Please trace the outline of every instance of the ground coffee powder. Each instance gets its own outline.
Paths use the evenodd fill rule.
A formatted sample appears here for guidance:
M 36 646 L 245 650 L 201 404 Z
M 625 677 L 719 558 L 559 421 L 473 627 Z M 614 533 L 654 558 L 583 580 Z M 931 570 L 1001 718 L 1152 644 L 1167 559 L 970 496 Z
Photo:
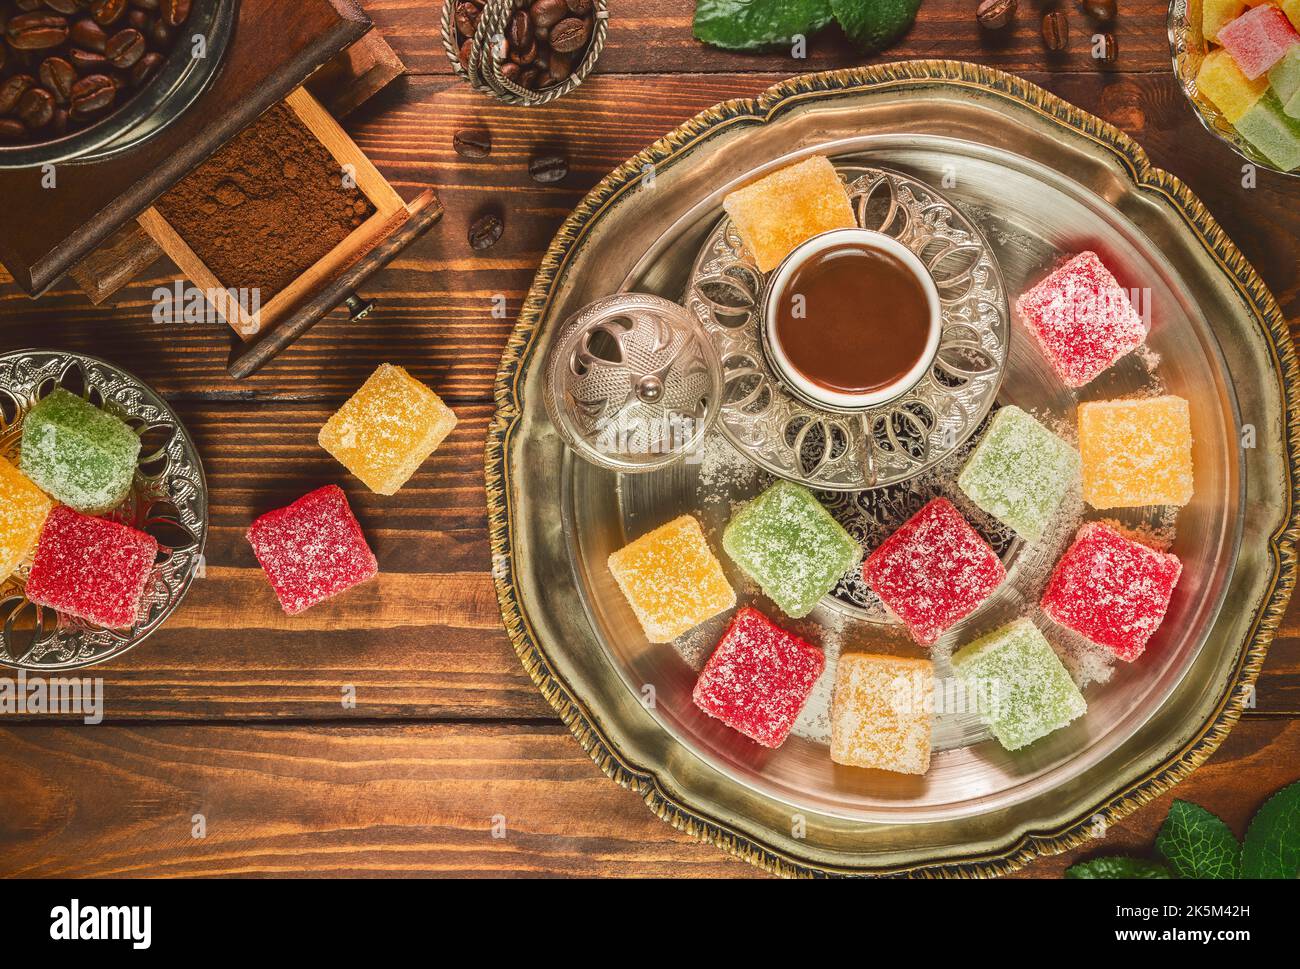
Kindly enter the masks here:
M 282 104 L 274 107 L 156 202 L 157 209 L 226 288 L 260 288 L 263 305 L 330 251 L 375 212 L 374 206 L 346 176 L 340 165 L 291 109 Z

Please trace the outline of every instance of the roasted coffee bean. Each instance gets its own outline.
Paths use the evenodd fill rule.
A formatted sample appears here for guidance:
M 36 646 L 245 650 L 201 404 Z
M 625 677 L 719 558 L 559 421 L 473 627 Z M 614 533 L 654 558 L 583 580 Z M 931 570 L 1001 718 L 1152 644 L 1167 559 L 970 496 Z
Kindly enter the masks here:
M 532 23 L 528 12 L 524 10 L 518 10 L 512 16 L 509 22 L 507 33 L 507 38 L 512 49 L 517 51 L 526 48 L 535 41 L 532 36 Z
M 500 216 L 490 213 L 479 217 L 471 224 L 468 234 L 468 241 L 473 249 L 480 251 L 489 249 L 498 242 L 504 232 L 504 224 Z
M 160 0 L 130 0 L 131 5 L 147 12 L 156 12 L 160 6 Z
M 548 60 L 548 73 L 552 83 L 560 83 L 568 79 L 572 74 L 572 62 L 567 55 L 557 52 L 552 52 Z
M 455 26 L 462 38 L 470 38 L 474 36 L 481 14 L 481 9 L 467 0 L 457 3 L 455 9 Z
M 487 157 L 491 152 L 492 145 L 490 133 L 483 129 L 463 129 L 456 132 L 453 137 L 453 146 L 456 152 L 463 157 L 477 159 Z
M 1017 7 L 1017 0 L 982 0 L 977 9 L 976 15 L 977 21 L 982 28 L 993 30 L 1001 29 L 1009 24 L 1014 18 Z
M 142 86 L 154 77 L 165 63 L 165 58 L 161 54 L 154 52 L 148 52 L 130 69 L 130 76 L 131 84 L 136 87 Z
M 161 0 L 159 9 L 162 21 L 170 27 L 176 28 L 184 24 L 188 18 L 191 11 L 191 0 Z
M 96 23 L 105 27 L 115 23 L 126 13 L 126 0 L 91 0 L 89 9 Z
M 569 169 L 568 162 L 564 157 L 556 155 L 548 155 L 533 158 L 529 164 L 529 174 L 534 181 L 543 184 L 553 184 L 561 181 L 568 176 Z
M 461 46 L 459 52 L 459 59 L 462 69 L 468 70 L 471 55 L 473 48 L 473 42 L 467 39 Z
M 48 91 L 41 87 L 33 87 L 24 94 L 17 107 L 17 116 L 28 128 L 33 130 L 45 127 L 52 119 L 56 106 L 54 96 Z
M 125 23 L 143 33 L 148 29 L 151 19 L 150 15 L 145 11 L 134 8 L 128 10 Z
M 147 46 L 144 36 L 137 30 L 133 28 L 126 28 L 116 33 L 109 39 L 105 55 L 114 66 L 121 70 L 128 70 L 147 52 Z
M 92 19 L 81 19 L 71 27 L 70 40 L 73 45 L 84 50 L 101 54 L 105 53 L 108 37 L 107 32 Z
M 514 83 L 519 83 L 523 70 L 521 66 L 516 62 L 512 61 L 507 61 L 499 65 L 499 73 L 506 79 Z
M 1114 64 L 1118 58 L 1118 41 L 1112 33 L 1107 32 L 1094 40 L 1094 55 L 1099 62 L 1107 65 Z
M 10 77 L 0 84 L 0 115 L 8 115 L 13 113 L 22 97 L 36 83 L 33 78 L 24 74 L 18 74 Z
M 68 16 L 76 13 L 80 7 L 78 0 L 43 0 L 45 6 L 58 13 Z
M 106 57 L 102 54 L 76 48 L 68 50 L 68 59 L 81 75 L 104 73 L 110 66 Z
M 530 15 L 535 27 L 548 30 L 561 20 L 569 16 L 570 12 L 566 0 L 536 0 L 529 9 Z
M 111 106 L 117 95 L 118 90 L 116 82 L 111 77 L 104 75 L 92 75 L 81 79 L 73 86 L 70 101 L 73 112 L 82 117 L 94 116 Z
M 1069 24 L 1067 15 L 1061 11 L 1051 11 L 1044 15 L 1041 27 L 1043 41 L 1048 50 L 1055 52 L 1065 51 L 1069 45 Z
M 69 38 L 69 23 L 65 17 L 50 13 L 27 13 L 10 19 L 7 26 L 7 36 L 9 45 L 18 51 L 37 51 L 48 50 L 58 46 Z
M 1117 16 L 1117 0 L 1078 0 L 1078 6 L 1085 15 L 1101 23 L 1109 23 Z
M 535 42 L 525 49 L 515 50 L 512 49 L 509 55 L 510 60 L 518 64 L 522 67 L 526 67 L 535 63 L 539 51 Z
M 590 14 L 594 11 L 594 0 L 567 0 L 567 4 L 570 10 L 575 14 L 582 16 L 586 16 Z
M 78 79 L 77 71 L 69 61 L 59 57 L 49 57 L 42 62 L 39 69 L 39 81 L 55 98 L 58 104 L 66 105 L 70 99 L 72 87 Z
M 518 84 L 530 90 L 537 90 L 540 86 L 543 73 L 541 69 L 535 65 L 530 65 L 523 68 Z
M 585 46 L 590 36 L 591 26 L 589 22 L 575 17 L 570 17 L 559 22 L 551 29 L 550 44 L 553 49 L 562 53 L 569 54 L 573 53 Z
M 0 118 L 0 143 L 16 143 L 28 140 L 28 130 L 22 122 L 7 118 Z

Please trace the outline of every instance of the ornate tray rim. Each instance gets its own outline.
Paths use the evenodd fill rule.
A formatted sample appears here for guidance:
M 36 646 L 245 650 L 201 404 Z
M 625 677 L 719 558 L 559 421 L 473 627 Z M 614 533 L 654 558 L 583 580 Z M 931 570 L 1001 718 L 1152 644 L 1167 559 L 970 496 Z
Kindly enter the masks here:
M 488 429 L 484 456 L 494 581 L 507 633 L 524 669 L 587 753 L 609 778 L 640 795 L 659 818 L 677 829 L 775 875 L 804 877 L 833 874 L 904 874 L 925 877 L 984 877 L 1012 872 L 1041 856 L 1060 853 L 1087 842 L 1095 818 L 1113 824 L 1178 784 L 1216 750 L 1239 719 L 1288 605 L 1296 580 L 1296 541 L 1300 531 L 1297 484 L 1300 479 L 1300 367 L 1284 315 L 1260 277 L 1195 194 L 1175 176 L 1152 165 L 1142 148 L 1124 132 L 1025 79 L 987 66 L 951 60 L 917 60 L 798 76 L 778 83 L 755 97 L 725 101 L 703 112 L 638 153 L 603 179 L 568 217 L 546 252 L 504 352 L 495 387 L 496 411 Z M 839 96 L 848 91 L 937 81 L 1000 95 L 1086 137 L 1120 164 L 1136 189 L 1156 195 L 1173 207 L 1265 325 L 1285 408 L 1285 521 L 1269 540 L 1270 574 L 1259 611 L 1224 694 L 1197 734 L 1146 774 L 1057 830 L 1026 832 L 1002 850 L 936 862 L 925 861 L 876 872 L 806 863 L 693 810 L 674 796 L 654 771 L 627 761 L 556 670 L 532 632 L 513 566 L 509 442 L 523 415 L 519 394 L 520 370 L 533 349 L 555 283 L 597 217 L 646 174 L 717 131 L 735 124 L 763 124 L 790 104 Z

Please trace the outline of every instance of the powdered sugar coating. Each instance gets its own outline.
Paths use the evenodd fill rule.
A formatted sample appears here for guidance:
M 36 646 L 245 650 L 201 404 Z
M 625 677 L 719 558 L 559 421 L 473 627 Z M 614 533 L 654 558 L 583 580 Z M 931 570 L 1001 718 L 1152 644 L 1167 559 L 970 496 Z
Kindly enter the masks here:
M 38 540 L 44 523 L 53 505 L 47 496 L 4 458 L 0 458 L 0 585 L 13 574 L 32 551 Z
M 121 420 L 74 394 L 58 387 L 30 410 L 23 420 L 20 466 L 26 476 L 52 498 L 85 514 L 94 515 L 110 512 L 125 500 L 133 482 L 141 447 L 140 438 Z
M 1058 656 L 1036 626 L 1029 619 L 1019 619 L 968 645 L 954 655 L 952 660 L 953 670 L 971 694 L 989 698 L 981 707 L 981 719 L 987 724 L 997 740 L 1008 750 L 1017 750 L 1065 726 L 1086 712 L 1086 702 Z
M 373 491 L 383 495 L 395 495 L 456 426 L 457 417 L 432 390 L 413 378 L 401 367 L 383 363 L 353 396 L 329 419 L 318 435 L 318 443 Z
M 1271 3 L 1253 6 L 1239 17 L 1225 25 L 1218 31 L 1218 40 L 1228 50 L 1246 78 L 1253 80 L 1262 77 L 1281 59 L 1292 45 L 1300 42 L 1300 36 L 1282 11 Z
M 925 774 L 930 765 L 934 699 L 934 666 L 929 660 L 845 652 L 839 657 L 832 703 L 830 757 L 836 763 L 855 767 L 879 769 L 908 774 Z
M 751 577 L 783 612 L 793 618 L 805 617 L 861 559 L 861 548 L 806 487 L 783 480 L 772 485 L 734 516 L 724 532 L 723 545 L 728 555 Z
M 740 608 L 702 672 L 692 694 L 698 708 L 765 747 L 776 748 L 784 742 L 826 664 L 820 650 L 774 624 L 765 615 L 751 607 Z
M 685 514 L 646 534 L 610 556 L 607 565 L 652 643 L 670 642 L 689 630 L 735 605 L 735 595 L 697 520 Z
M 933 643 L 946 630 L 972 613 L 987 599 L 1005 578 L 1005 570 L 999 558 L 949 500 L 935 497 L 868 556 L 863 568 L 863 579 L 893 613 L 906 625 L 914 638 L 925 646 Z
M 376 560 L 342 490 L 333 484 L 309 493 L 287 507 L 269 512 L 256 520 L 248 530 L 247 537 L 285 613 L 296 615 L 375 576 L 378 571 Z
M 978 446 L 958 478 L 958 485 L 977 506 L 995 517 L 1029 541 L 1037 541 L 1042 535 L 1079 475 L 1080 459 L 1077 451 L 1027 413 L 1014 405 L 1006 405 L 997 412 Z
M 56 506 L 46 518 L 26 586 L 26 595 L 31 602 L 109 629 L 126 629 L 136 625 L 143 596 L 153 570 L 159 547 L 155 538 L 122 524 L 83 515 L 66 506 Z
M 1079 440 L 1082 463 L 1083 498 L 1096 509 L 1103 509 L 1167 504 L 1180 506 L 1188 503 L 1194 494 L 1193 442 L 1188 401 L 1176 396 L 1163 396 L 1128 400 L 1085 402 L 1078 407 Z
M 817 235 L 834 229 L 855 227 L 857 222 L 844 185 L 829 159 L 823 156 L 813 156 L 771 173 L 752 184 L 728 194 L 722 204 L 762 272 L 771 272 L 800 244 Z
M 1141 655 L 1164 619 L 1183 566 L 1174 554 L 1159 552 L 1129 538 L 1103 523 L 1091 522 L 1081 527 L 1074 543 L 1059 562 L 1042 597 L 1042 610 L 1054 621 L 1111 650 L 1118 659 L 1131 662 Z
M 1061 266 L 1017 300 L 1017 313 L 1035 336 L 1046 357 L 1066 385 L 1073 388 L 1084 386 L 1145 341 L 1145 329 L 1127 294 L 1094 252 L 1085 251 Z

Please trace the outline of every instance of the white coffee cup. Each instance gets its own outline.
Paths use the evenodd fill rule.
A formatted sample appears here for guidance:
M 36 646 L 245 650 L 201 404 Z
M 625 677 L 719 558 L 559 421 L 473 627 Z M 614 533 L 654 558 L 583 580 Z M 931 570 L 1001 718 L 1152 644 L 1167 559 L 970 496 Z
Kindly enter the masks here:
M 764 302 L 763 337 L 770 360 L 782 381 L 810 402 L 838 410 L 861 410 L 893 400 L 911 390 L 932 366 L 940 341 L 942 322 L 941 306 L 938 290 L 927 268 L 913 252 L 895 239 L 882 233 L 858 228 L 843 228 L 829 231 L 813 237 L 796 247 L 777 268 L 770 278 Z M 855 245 L 894 256 L 913 274 L 925 295 L 929 312 L 929 326 L 924 351 L 913 367 L 898 379 L 885 386 L 863 393 L 847 393 L 826 388 L 810 380 L 798 371 L 789 359 L 776 332 L 777 311 L 790 279 L 808 261 L 823 252 L 844 245 Z

